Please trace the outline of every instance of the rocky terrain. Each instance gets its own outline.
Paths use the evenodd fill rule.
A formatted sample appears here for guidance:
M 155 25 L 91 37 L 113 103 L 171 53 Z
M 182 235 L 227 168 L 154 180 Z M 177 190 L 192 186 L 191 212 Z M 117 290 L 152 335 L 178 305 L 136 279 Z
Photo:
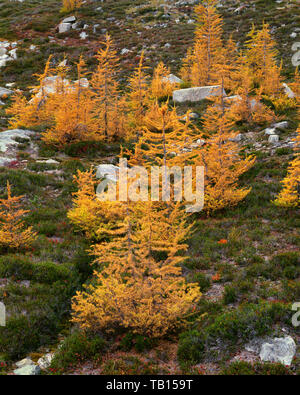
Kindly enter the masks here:
M 253 188 L 245 200 L 236 207 L 225 209 L 210 216 L 198 213 L 194 232 L 189 241 L 189 258 L 183 271 L 189 281 L 198 282 L 202 292 L 199 315 L 180 333 L 176 333 L 161 341 L 135 337 L 129 334 L 96 342 L 79 334 L 70 323 L 70 299 L 92 273 L 91 263 L 94 258 L 88 254 L 89 244 L 82 234 L 75 232 L 66 215 L 71 205 L 71 194 L 76 190 L 72 179 L 77 170 L 89 169 L 90 165 L 116 164 L 120 145 L 73 145 L 60 152 L 47 146 L 41 141 L 40 130 L 9 129 L 6 109 L 10 106 L 12 94 L 19 89 L 30 95 L 29 87 L 36 86 L 35 74 L 41 72 L 50 54 L 57 64 L 66 58 L 76 77 L 74 66 L 80 54 L 84 54 L 90 72 L 95 68 L 95 54 L 106 33 L 112 34 L 120 57 L 121 84 L 125 89 L 128 78 L 144 49 L 149 75 L 160 60 L 169 66 L 174 76 L 178 77 L 182 59 L 194 38 L 195 22 L 193 8 L 197 1 L 179 0 L 159 2 L 142 0 L 96 1 L 86 0 L 81 8 L 69 14 L 60 12 L 62 2 L 55 0 L 28 0 L 20 1 L 0 0 L 0 195 L 5 196 L 6 179 L 10 179 L 15 195 L 24 195 L 24 206 L 29 212 L 26 221 L 39 235 L 31 250 L 20 253 L 0 254 L 0 300 L 5 304 L 7 312 L 7 327 L 0 327 L 0 374 L 32 375 L 41 374 L 172 374 L 300 374 L 299 328 L 292 325 L 292 304 L 300 301 L 299 210 L 274 207 L 272 201 L 281 188 L 280 182 L 285 176 L 288 163 L 293 157 L 293 148 L 297 125 L 296 110 L 281 115 L 279 121 L 261 128 L 242 128 L 236 139 L 247 154 L 256 154 L 255 166 L 242 176 L 241 184 Z M 298 0 L 257 0 L 241 1 L 220 1 L 218 8 L 224 19 L 226 37 L 231 34 L 241 48 L 252 23 L 269 22 L 278 46 L 287 90 L 294 74 L 296 54 L 300 46 L 300 4 Z M 180 115 L 190 108 L 194 114 L 194 123 L 201 126 L 200 115 L 204 112 L 206 93 L 185 92 L 186 97 L 173 96 Z M 200 333 L 206 330 L 213 340 L 207 353 L 200 363 L 196 363 L 198 350 L 202 347 Z

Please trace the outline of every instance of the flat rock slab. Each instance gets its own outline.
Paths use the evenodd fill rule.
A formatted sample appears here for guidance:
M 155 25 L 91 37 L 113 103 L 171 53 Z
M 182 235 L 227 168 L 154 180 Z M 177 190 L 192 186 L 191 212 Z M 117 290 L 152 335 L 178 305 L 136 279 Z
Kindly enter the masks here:
M 33 364 L 31 365 L 27 365 L 25 366 L 14 370 L 13 373 L 16 375 L 20 375 L 24 376 L 31 375 L 39 375 L 41 370 L 39 366 Z
M 10 146 L 15 146 L 19 144 L 15 139 L 16 138 L 29 138 L 34 132 L 29 130 L 15 129 L 11 130 L 9 130 L 2 132 L 0 132 L 0 151 L 2 152 L 6 152 Z
M 106 178 L 108 180 L 115 182 L 117 182 L 117 177 L 119 169 L 118 167 L 111 164 L 102 164 L 98 166 L 97 169 L 96 177 L 100 179 L 102 178 Z
M 296 352 L 296 346 L 295 342 L 292 337 L 288 336 L 281 338 L 275 338 L 267 342 L 262 344 L 260 353 L 259 355 L 262 361 L 269 362 L 278 362 L 283 364 L 287 366 L 290 366 Z
M 9 89 L 1 87 L 0 88 L 0 98 L 5 98 L 11 95 L 12 93 L 13 95 L 13 91 Z
M 210 86 L 198 87 L 176 90 L 173 93 L 173 101 L 178 103 L 191 102 L 198 102 L 208 98 L 212 96 L 217 96 L 221 94 L 222 93 L 221 88 L 221 86 L 217 85 L 215 86 Z M 226 95 L 226 93 L 223 89 L 223 95 Z

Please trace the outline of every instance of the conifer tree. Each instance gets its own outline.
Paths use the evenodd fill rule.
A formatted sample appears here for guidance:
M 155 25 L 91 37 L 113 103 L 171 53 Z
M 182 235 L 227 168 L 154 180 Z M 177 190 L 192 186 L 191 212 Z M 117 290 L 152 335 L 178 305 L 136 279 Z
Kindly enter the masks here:
M 126 212 L 126 208 L 122 202 L 114 201 L 102 201 L 97 198 L 96 191 L 96 184 L 99 183 L 95 176 L 93 169 L 88 170 L 90 171 L 83 172 L 79 171 L 74 177 L 74 181 L 77 186 L 78 190 L 73 193 L 73 206 L 68 212 L 68 218 L 79 230 L 83 231 L 88 239 L 100 240 L 104 237 L 110 234 L 118 234 L 122 233 L 124 219 Z
M 52 112 L 53 120 L 53 127 L 49 128 L 43 135 L 43 139 L 46 143 L 59 146 L 60 147 L 66 144 L 82 141 L 93 140 L 98 140 L 102 138 L 101 134 L 98 134 L 97 125 L 94 118 L 94 105 L 90 89 L 83 84 L 83 80 L 87 73 L 85 70 L 85 62 L 81 56 L 77 65 L 77 81 L 74 86 L 68 86 L 64 83 L 66 75 L 66 70 L 64 66 L 57 68 L 57 81 L 56 92 L 47 100 L 46 104 L 47 112 Z
M 247 58 L 241 55 L 238 62 L 238 67 L 233 78 L 234 80 L 234 91 L 236 95 L 236 100 L 231 109 L 236 121 L 243 120 L 251 124 L 259 124 L 270 123 L 276 119 L 274 112 L 261 102 L 262 95 L 262 91 L 260 88 L 257 92 L 253 83 L 254 78 L 253 71 L 249 66 Z
M 150 87 L 150 93 L 151 97 L 157 100 L 164 98 L 168 98 L 172 95 L 174 88 L 175 90 L 176 85 L 172 84 L 168 79 L 168 77 L 170 73 L 170 69 L 165 66 L 163 62 L 160 62 L 154 70 L 153 76 Z
M 281 67 L 277 66 L 276 59 L 278 52 L 276 49 L 276 43 L 272 38 L 270 33 L 269 24 L 263 23 L 262 29 L 257 31 L 254 25 L 248 35 L 249 39 L 246 44 L 248 49 L 246 53 L 247 61 L 253 72 L 253 80 L 261 89 L 264 94 L 271 97 L 279 94 L 282 86 L 281 75 L 280 77 Z
M 297 135 L 295 139 L 295 147 L 294 145 L 295 153 L 295 157 L 290 163 L 288 169 L 287 175 L 282 182 L 283 188 L 279 194 L 274 202 L 277 206 L 288 207 L 298 207 L 300 204 L 300 126 L 297 130 Z M 293 87 L 297 92 L 297 81 L 298 71 L 296 71 L 296 79 L 294 83 Z M 297 96 L 298 106 L 300 102 L 300 96 Z M 299 118 L 300 116 L 300 110 L 299 112 Z
M 82 4 L 82 0 L 62 0 L 63 6 L 62 11 L 65 12 L 70 12 L 76 9 L 81 7 Z
M 135 333 L 156 337 L 160 337 L 180 324 L 180 318 L 184 317 L 201 296 L 197 284 L 187 284 L 182 276 L 179 264 L 183 261 L 183 257 L 176 255 L 178 249 L 186 249 L 174 240 L 172 249 L 168 251 L 166 259 L 158 261 L 153 258 L 152 252 L 157 238 L 149 210 L 149 206 L 144 205 L 139 208 L 146 211 L 142 217 L 143 226 L 137 222 L 134 214 L 128 214 L 126 219 L 127 227 L 125 235 L 121 238 L 95 246 L 93 253 L 96 257 L 96 264 L 102 270 L 96 270 L 91 285 L 87 286 L 83 292 L 78 292 L 73 300 L 73 321 L 79 324 L 83 329 L 102 330 L 114 331 L 123 328 L 129 328 Z M 160 218 L 160 223 L 165 221 L 164 213 Z M 135 231 L 136 227 L 140 231 Z
M 118 60 L 119 62 L 113 41 L 107 33 L 105 41 L 103 44 L 104 48 L 99 49 L 96 58 L 98 62 L 96 70 L 92 75 L 91 84 L 94 91 L 95 115 L 97 119 L 97 124 L 99 129 L 106 139 L 113 139 L 117 137 L 120 137 L 119 134 L 125 134 L 125 131 L 120 131 L 120 125 L 118 124 L 116 130 L 115 119 L 121 116 L 122 110 L 121 106 L 118 104 L 119 100 L 119 88 L 117 80 Z
M 135 147 L 135 152 L 130 159 L 130 163 L 148 166 L 154 165 L 159 166 L 171 166 L 173 157 L 182 152 L 185 146 L 191 139 L 189 136 L 189 122 L 184 123 L 179 120 L 175 107 L 170 109 L 168 102 L 160 104 L 158 102 L 154 102 L 147 112 L 144 118 L 143 134 Z
M 212 85 L 216 79 L 216 65 L 220 63 L 219 58 L 220 54 L 223 52 L 222 35 L 222 19 L 216 10 L 217 0 L 204 0 L 195 9 L 197 21 L 197 26 L 195 36 L 195 42 L 193 48 L 189 49 L 186 57 L 183 63 L 182 74 L 183 79 L 191 82 L 193 86 Z
M 11 191 L 11 186 L 7 180 L 7 199 L 0 199 L 0 246 L 5 248 L 14 249 L 25 248 L 30 247 L 34 240 L 36 239 L 37 235 L 32 229 L 32 227 L 26 227 L 23 221 L 23 217 L 29 211 L 21 209 L 21 204 L 20 200 L 24 197 L 23 196 L 13 197 Z
M 45 88 L 45 79 L 54 71 L 50 64 L 52 58 L 50 55 L 44 67 L 43 73 L 35 75 L 38 81 L 38 85 L 31 87 L 33 92 L 33 96 L 29 101 L 19 90 L 13 97 L 13 105 L 7 109 L 6 113 L 11 116 L 9 123 L 12 128 L 18 128 L 22 127 L 31 128 L 38 126 L 44 123 L 49 125 L 51 116 L 48 110 L 45 106 L 47 95 Z
M 146 74 L 147 69 L 144 65 L 144 52 L 142 52 L 140 58 L 139 63 L 129 80 L 129 91 L 127 95 L 128 119 L 128 129 L 132 132 L 129 134 L 137 133 L 141 128 L 143 124 L 143 120 L 149 103 L 149 99 L 148 84 L 149 78 Z

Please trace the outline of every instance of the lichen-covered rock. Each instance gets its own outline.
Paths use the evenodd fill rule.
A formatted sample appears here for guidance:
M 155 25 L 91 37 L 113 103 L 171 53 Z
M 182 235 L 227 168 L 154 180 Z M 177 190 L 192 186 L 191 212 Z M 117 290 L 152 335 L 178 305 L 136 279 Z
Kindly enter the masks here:
M 43 370 L 45 370 L 49 368 L 51 364 L 52 360 L 54 356 L 54 353 L 48 353 L 39 359 L 37 363 L 39 367 Z
M 13 373 L 16 375 L 25 375 L 23 376 L 30 375 L 37 375 L 39 374 L 41 370 L 39 366 L 33 364 L 31 365 L 27 365 L 23 367 L 16 369 L 15 369 Z
M 296 346 L 295 342 L 291 336 L 287 336 L 282 338 L 274 338 L 274 339 L 262 344 L 260 355 L 261 360 L 265 362 L 278 362 L 290 366 L 292 362 L 294 356 L 296 352 Z
M 196 102 L 201 101 L 208 98 L 212 96 L 216 96 L 220 95 L 221 91 L 221 86 L 217 85 L 215 86 L 210 86 L 198 87 L 176 90 L 173 93 L 173 98 L 174 102 L 180 103 L 189 102 Z M 226 95 L 225 91 L 223 89 L 223 94 Z

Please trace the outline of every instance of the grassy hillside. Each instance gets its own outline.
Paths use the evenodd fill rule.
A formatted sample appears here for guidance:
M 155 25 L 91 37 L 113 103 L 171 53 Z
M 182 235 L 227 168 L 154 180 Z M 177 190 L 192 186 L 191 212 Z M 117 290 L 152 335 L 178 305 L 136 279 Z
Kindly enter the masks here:
M 72 207 L 71 194 L 76 190 L 72 180 L 77 170 L 89 169 L 91 165 L 116 162 L 120 144 L 75 144 L 58 151 L 41 143 L 39 131 L 32 137 L 19 143 L 16 162 L 0 167 L 0 198 L 5 196 L 6 179 L 10 181 L 14 195 L 24 195 L 23 205 L 29 212 L 25 224 L 32 225 L 38 236 L 32 249 L 18 253 L 0 251 L 0 300 L 5 303 L 8 313 L 8 325 L 0 331 L 0 375 L 12 371 L 17 360 L 30 356 L 34 362 L 47 352 L 56 350 L 62 340 L 67 339 L 48 373 L 66 372 L 74 374 L 133 374 L 184 373 L 207 374 L 217 373 L 236 374 L 248 372 L 252 374 L 300 374 L 300 358 L 299 347 L 290 369 L 276 364 L 262 364 L 245 352 L 245 344 L 253 338 L 289 334 L 299 344 L 299 330 L 291 325 L 291 304 L 300 300 L 300 264 L 299 209 L 276 208 L 272 202 L 281 188 L 280 181 L 285 177 L 288 164 L 294 156 L 290 143 L 295 136 L 297 125 L 296 111 L 292 110 L 280 115 L 282 120 L 288 121 L 288 128 L 280 132 L 280 143 L 276 146 L 269 144 L 261 128 L 244 127 L 244 153 L 257 155 L 255 166 L 241 177 L 241 185 L 253 188 L 245 200 L 235 207 L 226 209 L 209 216 L 202 213 L 194 215 L 195 227 L 189 241 L 188 259 L 183 270 L 188 281 L 199 283 L 203 294 L 197 315 L 192 316 L 181 333 L 173 333 L 163 340 L 154 340 L 127 332 L 115 337 L 86 337 L 76 331 L 70 323 L 70 299 L 91 276 L 93 256 L 88 253 L 90 245 L 81 232 L 75 232 L 67 217 L 67 211 Z M 87 1 L 78 11 L 68 14 L 61 12 L 61 2 L 57 0 L 32 0 L 18 1 L 0 0 L 0 41 L 17 41 L 17 59 L 10 61 L 0 69 L 0 87 L 14 82 L 13 89 L 21 89 L 29 96 L 31 86 L 37 84 L 34 75 L 41 72 L 50 54 L 56 64 L 66 56 L 71 67 L 71 76 L 75 76 L 75 64 L 81 53 L 86 58 L 89 71 L 93 71 L 96 63 L 94 56 L 106 32 L 110 33 L 115 41 L 120 55 L 121 85 L 125 90 L 127 78 L 138 63 L 141 50 L 145 50 L 146 64 L 151 74 L 155 65 L 162 59 L 178 76 L 182 59 L 193 40 L 194 26 L 193 1 L 166 1 L 165 7 L 157 7 L 147 0 Z M 287 83 L 292 79 L 295 69 L 291 62 L 293 42 L 300 41 L 300 1 L 249 0 L 244 6 L 240 1 L 221 1 L 219 10 L 224 19 L 224 30 L 227 38 L 231 33 L 241 49 L 253 22 L 259 26 L 264 20 L 270 24 L 283 64 L 283 75 Z M 58 34 L 57 25 L 68 15 L 75 15 L 82 28 Z M 0 109 L 0 131 L 8 130 L 8 116 L 4 110 L 12 103 L 8 98 Z M 193 111 L 201 115 L 207 102 L 188 106 Z M 178 113 L 184 113 L 188 107 L 179 104 Z M 83 31 L 89 36 L 85 39 L 79 37 Z M 247 362 L 258 362 L 254 367 Z M 205 345 L 204 336 L 210 340 Z

